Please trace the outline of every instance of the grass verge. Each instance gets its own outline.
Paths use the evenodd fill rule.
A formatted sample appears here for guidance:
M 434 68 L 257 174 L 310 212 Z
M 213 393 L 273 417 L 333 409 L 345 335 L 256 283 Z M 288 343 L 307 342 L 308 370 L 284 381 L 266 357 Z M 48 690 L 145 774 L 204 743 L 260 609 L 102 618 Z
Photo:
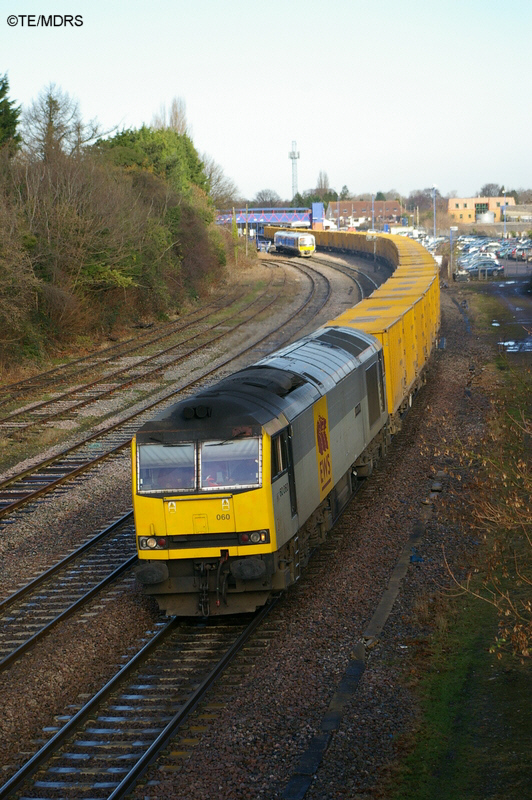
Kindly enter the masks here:
M 495 609 L 470 597 L 466 596 L 448 605 L 448 629 L 433 636 L 429 654 L 430 665 L 417 689 L 422 711 L 422 719 L 414 745 L 395 777 L 395 788 L 391 795 L 394 800 L 483 800 L 492 799 L 519 800 L 529 797 L 532 784 L 532 769 L 529 758 L 531 722 L 529 697 L 530 687 L 530 665 L 516 659 L 501 661 L 489 650 L 497 631 L 497 614 Z
M 417 729 L 405 744 L 406 755 L 395 773 L 389 796 L 394 800 L 524 800 L 532 797 L 532 706 L 530 699 L 532 668 L 531 649 L 532 625 L 532 514 L 530 510 L 530 421 L 531 375 L 530 358 L 499 353 L 485 369 L 483 388 L 492 399 L 489 422 L 490 434 L 477 453 L 464 450 L 457 454 L 462 462 L 478 463 L 483 470 L 460 513 L 462 526 L 472 525 L 485 538 L 483 550 L 473 568 L 473 578 L 468 591 L 455 598 L 439 598 L 439 614 L 445 616 L 445 624 L 434 624 L 428 646 L 417 654 L 416 673 L 422 675 L 414 690 L 421 708 Z M 476 335 L 490 336 L 491 320 L 504 317 L 491 299 L 470 294 Z M 473 591 L 484 597 L 484 601 L 473 596 Z

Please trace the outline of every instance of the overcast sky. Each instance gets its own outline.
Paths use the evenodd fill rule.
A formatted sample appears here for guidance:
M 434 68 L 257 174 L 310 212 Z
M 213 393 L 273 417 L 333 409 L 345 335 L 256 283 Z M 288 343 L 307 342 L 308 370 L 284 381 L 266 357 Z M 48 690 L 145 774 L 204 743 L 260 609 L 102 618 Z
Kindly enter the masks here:
M 403 194 L 435 184 L 443 195 L 454 190 L 461 196 L 471 196 L 487 181 L 513 188 L 532 187 L 532 89 L 530 59 L 532 44 L 532 0 L 374 0 L 303 0 L 271 0 L 259 3 L 248 0 L 89 0 L 0 0 L 0 74 L 8 72 L 11 98 L 26 106 L 51 81 L 78 100 L 84 119 L 97 118 L 103 127 L 138 127 L 174 97 L 183 97 L 195 147 L 213 157 L 248 199 L 268 187 L 284 198 L 292 197 L 292 164 L 288 156 L 294 139 L 299 150 L 298 187 L 301 192 L 315 187 L 320 170 L 327 173 L 331 187 L 340 190 L 346 184 L 351 193 L 396 189 Z M 81 27 L 32 28 L 20 14 L 68 14 L 82 16 Z M 7 24 L 14 15 L 17 25 Z

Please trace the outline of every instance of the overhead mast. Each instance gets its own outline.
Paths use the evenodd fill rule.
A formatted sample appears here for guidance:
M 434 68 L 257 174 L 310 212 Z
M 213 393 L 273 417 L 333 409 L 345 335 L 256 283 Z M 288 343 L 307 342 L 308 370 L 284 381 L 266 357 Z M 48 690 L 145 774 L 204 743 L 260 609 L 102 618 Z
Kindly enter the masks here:
M 298 192 L 297 169 L 297 160 L 300 156 L 300 153 L 296 149 L 297 145 L 296 141 L 292 141 L 292 150 L 289 154 L 289 157 L 292 161 L 292 200 Z

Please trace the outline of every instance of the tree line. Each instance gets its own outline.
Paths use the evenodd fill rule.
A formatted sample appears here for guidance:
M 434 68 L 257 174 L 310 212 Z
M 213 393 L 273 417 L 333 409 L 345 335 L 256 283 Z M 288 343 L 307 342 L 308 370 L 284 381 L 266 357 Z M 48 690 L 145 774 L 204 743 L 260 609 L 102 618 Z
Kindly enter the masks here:
M 326 172 L 320 171 L 315 188 L 299 192 L 290 200 L 283 200 L 274 190 L 268 189 L 261 190 L 250 200 L 237 199 L 233 204 L 242 205 L 248 202 L 251 206 L 276 207 L 310 207 L 313 202 L 323 202 L 325 206 L 330 202 L 345 201 L 371 200 L 371 193 L 352 193 L 345 184 L 339 192 L 331 187 Z M 438 188 L 426 187 L 427 188 L 413 190 L 407 195 L 403 195 L 397 190 L 377 191 L 373 196 L 376 201 L 385 201 L 389 200 L 398 201 L 406 211 L 427 211 L 433 208 L 435 193 L 437 210 L 447 212 L 448 199 L 456 196 L 456 192 L 452 192 L 447 195 L 442 195 Z M 516 203 L 532 203 L 532 189 L 508 189 L 495 183 L 487 183 L 476 192 L 476 195 L 484 197 L 513 197 Z
M 221 271 L 227 260 L 224 234 L 215 225 L 215 206 L 209 194 L 215 163 L 202 161 L 187 131 L 183 108 L 174 103 L 168 115 L 158 115 L 150 126 L 119 131 L 103 131 L 96 120 L 83 121 L 76 101 L 53 84 L 45 88 L 25 111 L 9 99 L 9 83 L 6 75 L 0 78 L 0 368 L 17 359 L 40 357 L 51 346 L 60 346 L 79 337 L 110 333 L 116 325 L 127 324 L 146 315 L 163 317 L 176 311 L 187 296 L 194 296 Z

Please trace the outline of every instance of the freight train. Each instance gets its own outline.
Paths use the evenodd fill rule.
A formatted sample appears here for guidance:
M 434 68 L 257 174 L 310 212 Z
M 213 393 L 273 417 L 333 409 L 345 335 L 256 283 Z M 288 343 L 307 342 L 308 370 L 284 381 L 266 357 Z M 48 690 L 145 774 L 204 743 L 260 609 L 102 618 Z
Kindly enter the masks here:
M 314 235 L 307 232 L 295 231 L 277 230 L 273 235 L 273 243 L 277 252 L 283 252 L 306 257 L 311 256 L 315 251 L 315 240 Z
M 166 614 L 183 616 L 232 614 L 252 611 L 298 580 L 314 547 L 323 541 L 340 512 L 386 450 L 402 416 L 422 384 L 439 329 L 440 309 L 438 267 L 418 243 L 391 236 L 378 236 L 376 255 L 394 268 L 393 276 L 369 297 L 312 333 L 188 398 L 170 406 L 138 431 L 132 442 L 133 501 L 139 562 L 136 575 Z M 374 255 L 364 235 L 314 232 L 318 246 Z

